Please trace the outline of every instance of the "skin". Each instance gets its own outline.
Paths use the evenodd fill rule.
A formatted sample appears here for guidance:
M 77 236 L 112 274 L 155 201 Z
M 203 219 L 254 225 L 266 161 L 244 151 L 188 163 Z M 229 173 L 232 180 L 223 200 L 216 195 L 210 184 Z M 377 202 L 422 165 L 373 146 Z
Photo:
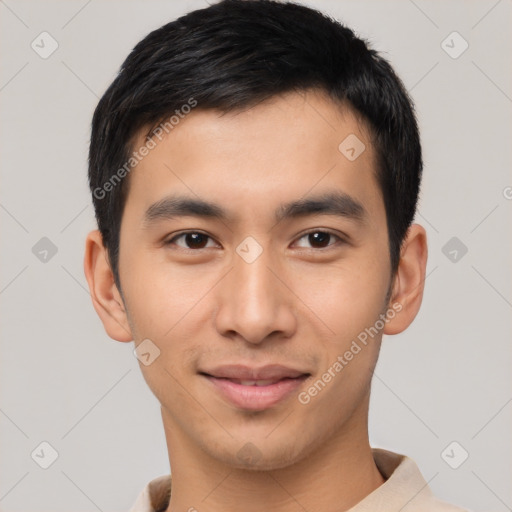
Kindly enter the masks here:
M 400 333 L 411 324 L 421 305 L 427 257 L 426 233 L 422 226 L 413 223 L 403 244 L 398 272 L 391 277 L 387 229 L 383 199 L 375 177 L 374 152 L 364 125 L 347 109 L 334 104 L 319 91 L 278 96 L 242 112 L 223 114 L 197 107 L 137 165 L 130 175 L 130 186 L 121 226 L 119 270 L 123 295 L 116 287 L 99 231 L 93 231 L 87 236 L 84 266 L 93 304 L 110 338 L 123 342 L 150 340 L 162 351 L 151 365 L 139 365 L 147 383 L 160 402 L 172 475 L 172 494 L 168 512 L 195 509 L 202 511 L 345 511 L 385 482 L 372 457 L 368 436 L 368 410 L 371 378 L 378 356 L 382 335 Z M 239 363 L 257 367 L 276 362 L 312 373 L 298 391 L 307 390 L 350 346 L 353 340 L 393 304 L 401 304 L 401 311 L 306 405 L 299 402 L 296 392 L 267 410 L 248 412 L 229 403 L 197 371 L 218 364 Z M 359 201 L 369 214 L 364 223 L 333 215 L 319 214 L 275 222 L 273 214 L 280 204 L 314 194 L 341 190 Z M 192 216 L 158 221 L 147 229 L 142 219 L 148 206 L 174 192 L 214 202 L 228 209 L 233 218 L 228 222 Z M 349 134 L 355 134 L 367 149 L 352 163 L 337 148 Z M 184 230 L 199 231 L 209 236 L 204 248 L 188 249 L 185 236 L 168 245 L 163 244 Z M 249 235 L 261 245 L 262 254 L 249 265 L 235 249 Z M 335 233 L 325 244 L 315 244 L 303 232 L 313 230 Z M 254 456 L 252 462 L 242 460 L 237 453 L 250 441 Z M 145 142 L 141 132 L 135 148 Z

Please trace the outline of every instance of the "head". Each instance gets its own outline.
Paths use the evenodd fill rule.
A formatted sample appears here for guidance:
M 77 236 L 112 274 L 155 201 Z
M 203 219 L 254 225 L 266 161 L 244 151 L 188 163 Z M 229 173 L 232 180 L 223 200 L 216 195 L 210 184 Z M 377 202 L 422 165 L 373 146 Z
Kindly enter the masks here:
M 181 438 L 228 463 L 269 469 L 289 464 L 310 454 L 321 442 L 354 426 L 365 426 L 371 377 L 378 355 L 382 333 L 400 333 L 413 321 L 421 302 L 426 261 L 425 231 L 413 222 L 420 187 L 422 163 L 418 130 L 411 100 L 389 63 L 345 26 L 305 6 L 266 0 L 227 0 L 190 13 L 150 33 L 131 52 L 94 112 L 89 158 L 89 179 L 99 230 L 88 235 L 85 268 L 95 307 L 112 339 L 139 343 L 149 339 L 159 354 L 150 365 L 140 364 L 145 379 L 161 403 L 168 435 Z M 229 401 L 208 378 L 224 364 L 238 364 L 255 369 L 278 363 L 305 377 L 284 399 L 269 406 L 242 407 Z M 287 423 L 273 431 L 290 410 L 295 413 Z M 258 457 L 240 455 L 256 446 Z

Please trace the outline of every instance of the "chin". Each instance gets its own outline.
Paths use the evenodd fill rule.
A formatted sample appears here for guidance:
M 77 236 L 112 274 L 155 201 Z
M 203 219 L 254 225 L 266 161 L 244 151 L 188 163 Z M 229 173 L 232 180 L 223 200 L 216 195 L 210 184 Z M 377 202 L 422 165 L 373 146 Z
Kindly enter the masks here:
M 268 471 L 280 469 L 293 465 L 305 457 L 308 450 L 302 448 L 295 443 L 291 444 L 286 443 L 291 437 L 284 439 L 277 437 L 271 441 L 265 438 L 249 440 L 236 440 L 228 447 L 224 447 L 221 453 L 215 453 L 210 450 L 210 456 L 233 468 L 254 471 Z

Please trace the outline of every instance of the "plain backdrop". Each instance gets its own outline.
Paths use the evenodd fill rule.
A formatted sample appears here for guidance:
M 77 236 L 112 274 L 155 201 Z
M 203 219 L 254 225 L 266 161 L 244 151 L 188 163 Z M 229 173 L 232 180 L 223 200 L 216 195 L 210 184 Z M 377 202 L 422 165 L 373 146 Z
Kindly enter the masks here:
M 1 228 L 0 275 L 1 324 L 0 391 L 0 510 L 14 512 L 127 511 L 148 480 L 169 471 L 159 405 L 142 378 L 132 344 L 110 341 L 93 309 L 82 268 L 85 235 L 96 226 L 85 174 L 92 111 L 131 48 L 150 31 L 188 11 L 208 5 L 205 0 L 173 1 L 80 0 L 54 1 L 0 0 L 1 69 L 0 73 L 1 165 L 0 221 Z M 441 498 L 477 511 L 511 511 L 511 400 L 511 236 L 512 184 L 510 143 L 512 139 L 511 1 L 310 1 L 304 3 L 324 11 L 352 27 L 391 61 L 415 100 L 421 130 L 425 161 L 424 180 L 417 219 L 428 231 L 429 257 L 423 306 L 412 326 L 399 336 L 385 336 L 374 380 L 370 413 L 371 445 L 407 454 L 415 460 L 435 493 Z M 47 52 L 53 44 L 46 31 L 59 47 L 44 59 L 30 44 L 45 37 Z M 59 455 L 48 469 L 41 468 L 37 453 L 53 454 L 49 446 Z M 446 452 L 454 466 L 468 453 L 468 458 L 455 470 L 447 462 Z

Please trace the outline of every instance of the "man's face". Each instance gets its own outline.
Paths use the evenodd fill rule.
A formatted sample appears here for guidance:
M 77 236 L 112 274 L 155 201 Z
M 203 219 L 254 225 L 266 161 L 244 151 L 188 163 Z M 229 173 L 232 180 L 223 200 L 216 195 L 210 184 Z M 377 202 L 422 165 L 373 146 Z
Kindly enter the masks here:
M 167 437 L 198 447 L 207 455 L 234 466 L 267 469 L 284 467 L 303 458 L 331 438 L 365 435 L 370 382 L 379 351 L 381 332 L 362 343 L 360 334 L 375 324 L 387 309 L 386 295 L 391 284 L 388 238 L 384 202 L 375 178 L 374 152 L 366 132 L 349 111 L 340 109 L 321 94 L 310 92 L 305 95 L 294 93 L 265 102 L 243 112 L 222 114 L 197 108 L 177 125 L 133 170 L 121 227 L 119 268 L 122 291 L 135 344 L 150 339 L 161 352 L 150 366 L 141 365 L 144 377 L 161 404 Z M 225 213 L 225 219 L 183 209 L 171 216 L 163 203 L 158 208 L 150 206 L 169 198 L 206 201 Z M 322 199 L 335 195 L 348 196 L 363 208 L 338 201 L 337 208 L 284 208 L 292 202 Z M 354 134 L 367 148 L 353 161 L 353 137 L 339 150 L 341 142 Z M 145 143 L 142 135 L 134 148 Z

